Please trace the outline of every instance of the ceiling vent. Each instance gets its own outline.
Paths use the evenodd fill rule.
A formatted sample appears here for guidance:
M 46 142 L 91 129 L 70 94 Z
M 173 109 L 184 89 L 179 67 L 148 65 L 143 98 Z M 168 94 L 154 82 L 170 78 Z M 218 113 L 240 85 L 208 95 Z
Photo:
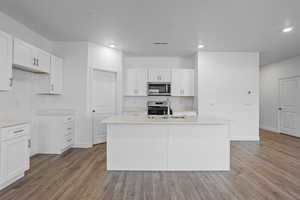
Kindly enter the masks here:
M 166 42 L 154 42 L 153 45 L 168 45 L 168 43 Z

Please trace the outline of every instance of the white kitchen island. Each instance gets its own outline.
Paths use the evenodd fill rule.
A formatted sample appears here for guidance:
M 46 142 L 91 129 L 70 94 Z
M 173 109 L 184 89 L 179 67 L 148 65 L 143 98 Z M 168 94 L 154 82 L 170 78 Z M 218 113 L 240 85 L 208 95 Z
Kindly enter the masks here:
M 230 121 L 210 117 L 187 117 L 183 119 L 149 119 L 145 116 L 115 116 L 102 122 L 107 124 L 107 170 L 153 171 L 221 171 L 230 170 Z

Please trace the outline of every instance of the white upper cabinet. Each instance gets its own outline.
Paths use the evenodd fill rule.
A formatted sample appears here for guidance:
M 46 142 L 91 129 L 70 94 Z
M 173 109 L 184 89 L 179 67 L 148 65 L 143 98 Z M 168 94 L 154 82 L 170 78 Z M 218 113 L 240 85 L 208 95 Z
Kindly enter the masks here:
M 36 85 L 37 87 L 37 93 L 40 94 L 62 94 L 63 92 L 63 59 L 60 58 L 55 56 L 51 56 L 50 74 L 45 74 L 37 75 L 36 77 L 37 81 L 38 81 Z
M 171 70 L 169 69 L 149 69 L 148 74 L 148 82 L 171 82 Z
M 10 90 L 12 86 L 12 36 L 0 31 L 0 90 Z
M 125 75 L 125 95 L 128 96 L 147 96 L 147 69 L 127 69 Z
M 50 72 L 51 56 L 50 54 L 40 49 L 37 49 L 35 55 L 37 64 L 36 65 L 38 69 L 39 70 L 43 72 L 49 73 Z
M 194 81 L 194 75 L 195 77 L 194 70 L 192 69 L 173 69 L 172 72 L 171 96 L 194 96 L 194 88 L 195 90 Z
M 50 69 L 50 58 L 51 58 L 50 54 L 25 42 L 19 39 L 14 39 L 14 48 L 13 63 L 15 67 L 34 72 L 49 73 Z
M 51 59 L 51 68 L 50 72 L 51 76 L 50 81 L 50 91 L 55 94 L 62 94 L 63 92 L 63 59 L 60 58 L 55 56 L 52 56 Z
M 33 68 L 35 63 L 34 56 L 34 48 L 30 45 L 18 39 L 14 39 L 14 48 L 13 63 L 15 66 L 24 67 Z

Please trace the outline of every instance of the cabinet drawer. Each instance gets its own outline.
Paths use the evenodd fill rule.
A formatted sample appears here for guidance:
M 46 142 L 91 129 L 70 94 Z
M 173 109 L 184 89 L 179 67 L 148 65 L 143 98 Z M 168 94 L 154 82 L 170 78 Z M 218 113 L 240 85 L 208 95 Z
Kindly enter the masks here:
M 28 125 L 20 125 L 18 126 L 11 127 L 7 128 L 4 128 L 1 133 L 1 139 L 2 141 L 23 136 L 26 136 L 28 133 Z
M 64 135 L 64 142 L 65 142 L 71 138 L 73 138 L 73 134 L 72 133 L 68 133 Z
M 67 123 L 75 121 L 74 120 L 74 116 L 66 116 L 64 119 L 64 123 Z
M 73 136 L 73 131 L 67 131 L 64 133 L 64 137 L 71 136 Z
M 73 123 L 69 123 L 65 125 L 65 131 L 68 132 L 73 132 L 74 128 L 74 127 Z
M 73 144 L 73 138 L 71 137 L 67 138 L 66 137 L 64 143 L 63 148 L 64 148 Z

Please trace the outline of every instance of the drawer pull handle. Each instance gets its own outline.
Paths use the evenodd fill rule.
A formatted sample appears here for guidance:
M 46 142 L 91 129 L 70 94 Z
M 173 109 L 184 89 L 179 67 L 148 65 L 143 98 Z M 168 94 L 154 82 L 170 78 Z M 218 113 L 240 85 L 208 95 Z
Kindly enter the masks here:
M 14 131 L 14 133 L 19 133 L 24 131 L 24 129 L 20 130 Z
M 72 130 L 72 128 L 68 128 L 68 130 Z
M 71 120 L 73 118 L 69 118 L 66 120 Z
M 71 139 L 66 140 L 69 142 L 73 140 Z

